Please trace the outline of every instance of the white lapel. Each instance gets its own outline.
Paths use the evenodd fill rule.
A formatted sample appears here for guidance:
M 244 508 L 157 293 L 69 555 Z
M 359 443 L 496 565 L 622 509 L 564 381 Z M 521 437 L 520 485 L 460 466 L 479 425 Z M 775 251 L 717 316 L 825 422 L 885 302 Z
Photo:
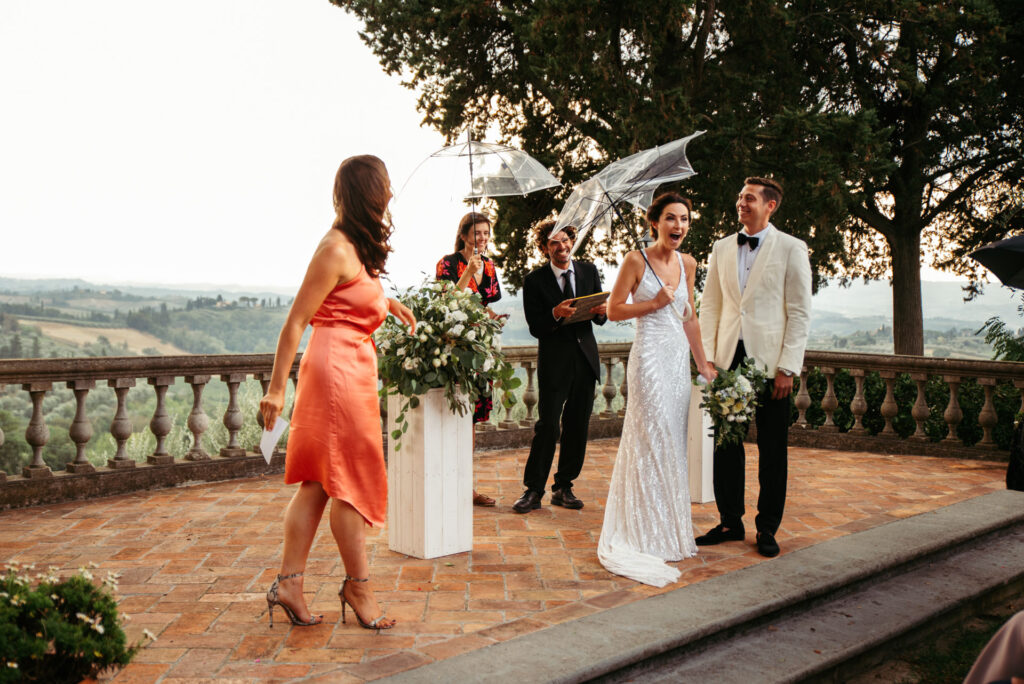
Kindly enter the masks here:
M 743 293 L 743 298 L 747 297 L 748 293 L 753 292 L 758 287 L 758 282 L 761 278 L 767 266 L 774 257 L 775 250 L 780 242 L 777 238 L 776 234 L 778 229 L 774 228 L 766 233 L 764 243 L 760 246 L 746 283 Z
M 722 247 L 719 261 L 725 290 L 734 301 L 739 302 L 741 298 L 741 293 L 739 287 L 737 263 L 737 257 L 738 245 L 735 234 L 724 240 Z

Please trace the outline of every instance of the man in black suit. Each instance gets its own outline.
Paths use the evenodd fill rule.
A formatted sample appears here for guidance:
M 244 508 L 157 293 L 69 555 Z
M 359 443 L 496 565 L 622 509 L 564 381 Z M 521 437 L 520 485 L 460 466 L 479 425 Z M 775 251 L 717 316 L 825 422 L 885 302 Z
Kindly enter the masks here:
M 576 311 L 571 303 L 574 298 L 601 292 L 600 274 L 593 264 L 572 260 L 570 255 L 576 231 L 570 227 L 548 238 L 556 222 L 549 220 L 540 223 L 536 229 L 537 244 L 550 261 L 525 277 L 523 288 L 524 309 L 530 333 L 538 339 L 538 418 L 529 456 L 524 471 L 525 492 L 513 505 L 514 512 L 525 513 L 540 507 L 560 433 L 561 439 L 558 467 L 554 477 L 551 504 L 579 510 L 584 504 L 572 493 L 572 484 L 581 471 L 585 454 L 589 424 L 594 402 L 595 384 L 600 375 L 600 362 L 591 320 L 568 324 L 563 322 Z M 601 325 L 606 321 L 606 303 L 592 309 L 597 314 L 592 320 Z

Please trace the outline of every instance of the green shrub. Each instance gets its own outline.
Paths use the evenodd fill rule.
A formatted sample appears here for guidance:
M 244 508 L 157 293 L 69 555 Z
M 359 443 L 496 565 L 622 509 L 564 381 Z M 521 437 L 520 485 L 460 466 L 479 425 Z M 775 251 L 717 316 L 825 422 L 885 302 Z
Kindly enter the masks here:
M 122 626 L 113 592 L 117 576 L 110 575 L 97 587 L 90 571 L 83 567 L 77 574 L 62 579 L 54 574 L 54 569 L 28 578 L 33 567 L 10 563 L 0 578 L 0 683 L 24 681 L 33 682 L 78 682 L 107 668 L 120 668 L 127 664 L 144 644 L 145 639 L 155 638 L 146 630 L 144 640 L 129 646 Z

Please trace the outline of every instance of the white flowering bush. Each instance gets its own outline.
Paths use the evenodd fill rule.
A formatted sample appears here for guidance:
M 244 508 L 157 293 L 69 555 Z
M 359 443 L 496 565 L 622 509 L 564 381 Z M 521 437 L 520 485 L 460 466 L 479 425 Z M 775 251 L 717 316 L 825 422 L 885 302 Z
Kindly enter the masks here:
M 759 397 L 766 387 L 767 375 L 749 358 L 746 363 L 733 371 L 719 368 L 717 377 L 709 384 L 703 384 L 704 394 L 701 406 L 710 413 L 714 428 L 716 445 L 720 446 L 740 443 L 746 435 L 758 405 Z
M 113 593 L 118 577 L 109 573 L 98 587 L 90 568 L 80 568 L 77 574 L 61 579 L 53 567 L 44 572 L 34 572 L 35 567 L 11 562 L 0 575 L 0 683 L 24 681 L 31 682 L 79 682 L 108 668 L 118 668 L 127 665 L 147 640 L 156 640 L 146 629 L 142 641 L 128 646 Z
M 434 388 L 443 388 L 451 410 L 464 415 L 488 387 L 488 381 L 493 383 L 495 392 L 507 410 L 516 402 L 513 390 L 521 383 L 501 351 L 499 334 L 504 322 L 491 318 L 481 305 L 479 294 L 457 289 L 449 281 L 428 281 L 418 288 L 410 288 L 398 296 L 399 300 L 411 309 L 417 320 L 416 334 L 409 335 L 406 327 L 390 316 L 375 334 L 379 374 L 382 381 L 381 395 L 398 394 L 404 398 L 391 435 L 399 450 L 401 436 L 407 429 L 406 411 L 419 405 L 419 396 Z M 459 388 L 467 394 L 459 395 Z

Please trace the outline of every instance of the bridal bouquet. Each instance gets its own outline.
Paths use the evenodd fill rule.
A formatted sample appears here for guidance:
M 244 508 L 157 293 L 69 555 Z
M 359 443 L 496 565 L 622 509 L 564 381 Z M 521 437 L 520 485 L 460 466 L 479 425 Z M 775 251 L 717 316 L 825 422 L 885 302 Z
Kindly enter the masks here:
M 746 363 L 733 371 L 718 369 L 718 376 L 709 384 L 704 384 L 704 396 L 700 407 L 707 410 L 711 416 L 715 432 L 717 446 L 741 443 L 748 431 L 749 425 L 754 416 L 760 393 L 766 388 L 767 376 L 751 358 Z
M 501 351 L 499 334 L 504 321 L 492 319 L 481 305 L 479 294 L 457 289 L 449 281 L 428 281 L 418 288 L 410 288 L 397 298 L 411 309 L 417 320 L 415 335 L 409 335 L 406 328 L 390 316 L 375 334 L 382 398 L 395 393 L 405 398 L 394 423 L 399 427 L 391 435 L 397 442 L 407 429 L 406 411 L 419 405 L 419 396 L 434 388 L 443 388 L 451 410 L 464 415 L 492 382 L 501 392 L 501 401 L 507 409 L 517 400 L 512 391 L 521 383 Z

